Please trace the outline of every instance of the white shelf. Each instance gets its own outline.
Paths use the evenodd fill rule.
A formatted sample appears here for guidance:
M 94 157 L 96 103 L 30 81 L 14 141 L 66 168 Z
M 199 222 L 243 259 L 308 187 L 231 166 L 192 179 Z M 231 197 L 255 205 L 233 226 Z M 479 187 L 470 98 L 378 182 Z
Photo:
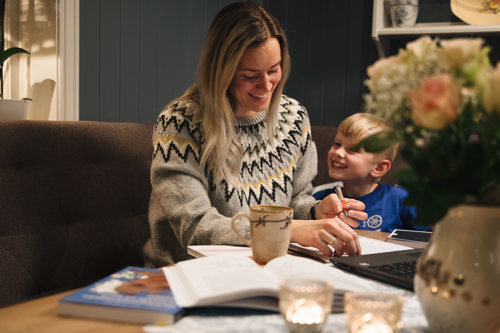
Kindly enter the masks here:
M 500 33 L 500 25 L 471 25 L 460 22 L 438 22 L 434 23 L 421 23 L 417 24 L 413 27 L 406 28 L 392 27 L 385 27 L 378 29 L 377 34 L 380 36 L 407 35 L 432 34 L 461 34 L 494 33 Z
M 412 27 L 392 27 L 384 10 L 384 0 L 374 0 L 372 28 L 372 37 L 376 43 L 379 55 L 382 58 L 388 53 L 388 42 L 392 36 L 406 36 L 431 34 L 434 35 L 452 35 L 475 34 L 500 34 L 500 25 L 472 25 L 462 22 L 446 22 L 424 23 L 419 23 Z

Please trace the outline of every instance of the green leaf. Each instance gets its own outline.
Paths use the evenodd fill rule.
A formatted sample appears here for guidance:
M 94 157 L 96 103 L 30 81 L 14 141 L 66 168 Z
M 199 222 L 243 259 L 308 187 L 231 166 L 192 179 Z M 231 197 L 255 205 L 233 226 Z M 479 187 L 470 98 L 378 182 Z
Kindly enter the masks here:
M 25 53 L 29 54 L 29 52 L 24 49 L 17 47 L 12 47 L 10 48 L 0 52 L 0 63 L 3 67 L 3 64 L 7 59 L 13 55 L 20 53 Z
M 400 142 L 401 141 L 398 135 L 393 131 L 382 131 L 371 135 L 363 139 L 356 145 L 351 149 L 355 151 L 359 151 L 363 148 L 366 152 L 373 153 L 378 153 L 383 151 L 391 146 Z

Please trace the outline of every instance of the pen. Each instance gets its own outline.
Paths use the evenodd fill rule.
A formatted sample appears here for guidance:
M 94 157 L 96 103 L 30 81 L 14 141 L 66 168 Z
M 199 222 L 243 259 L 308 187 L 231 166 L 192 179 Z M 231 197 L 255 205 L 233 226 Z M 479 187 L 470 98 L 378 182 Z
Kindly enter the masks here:
M 336 185 L 338 186 L 335 186 L 335 191 L 337 195 L 341 202 L 343 210 L 345 216 L 348 216 L 347 212 L 344 208 L 344 207 L 346 203 L 340 186 Z

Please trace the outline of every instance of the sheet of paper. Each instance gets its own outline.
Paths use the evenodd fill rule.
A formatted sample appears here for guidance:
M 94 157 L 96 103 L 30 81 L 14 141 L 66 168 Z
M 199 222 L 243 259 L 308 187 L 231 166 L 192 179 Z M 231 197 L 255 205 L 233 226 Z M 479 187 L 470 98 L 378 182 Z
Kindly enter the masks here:
M 218 245 L 190 245 L 188 248 L 188 253 L 195 257 L 211 256 L 230 253 L 233 254 L 240 254 L 248 257 L 252 257 L 252 251 L 250 247 L 244 246 Z M 367 237 L 359 236 L 360 243 L 362 248 L 362 254 L 368 254 L 404 250 L 412 248 L 410 247 L 373 239 Z M 329 257 L 324 255 L 316 247 L 305 247 L 295 243 L 290 243 L 290 250 L 312 256 L 329 262 Z
M 376 253 L 396 251 L 402 250 L 413 249 L 410 247 L 378 240 L 366 237 L 359 236 L 359 240 L 361 245 L 362 250 L 362 254 L 371 254 Z M 290 250 L 308 255 L 326 261 L 330 261 L 330 257 L 324 254 L 314 247 L 305 247 L 300 245 L 296 243 L 290 243 Z M 333 247 L 330 248 L 333 250 Z
M 371 254 L 376 253 L 396 251 L 412 249 L 412 248 L 407 246 L 396 244 L 365 237 L 359 236 L 360 241 L 362 249 L 362 254 Z

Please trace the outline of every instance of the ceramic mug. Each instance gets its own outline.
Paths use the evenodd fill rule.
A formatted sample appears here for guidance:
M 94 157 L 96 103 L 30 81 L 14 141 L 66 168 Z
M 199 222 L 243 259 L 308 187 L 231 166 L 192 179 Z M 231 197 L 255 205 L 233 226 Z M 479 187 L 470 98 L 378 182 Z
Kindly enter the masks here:
M 232 218 L 231 225 L 233 230 L 241 241 L 251 247 L 253 259 L 258 263 L 265 264 L 274 258 L 286 255 L 288 250 L 291 236 L 291 224 L 293 216 L 293 208 L 283 206 L 257 205 L 250 207 L 250 213 L 238 213 Z M 247 239 L 242 236 L 236 227 L 236 221 L 243 218 L 248 220 L 250 224 L 250 239 Z

